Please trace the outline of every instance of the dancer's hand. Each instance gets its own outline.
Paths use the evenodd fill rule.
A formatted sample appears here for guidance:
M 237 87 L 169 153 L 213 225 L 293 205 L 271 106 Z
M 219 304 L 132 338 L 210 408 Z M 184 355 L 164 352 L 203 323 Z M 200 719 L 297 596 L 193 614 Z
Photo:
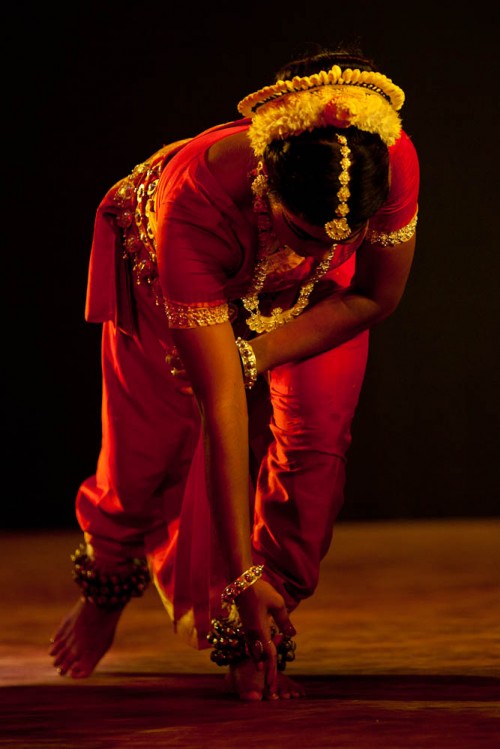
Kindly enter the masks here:
M 268 700 L 277 698 L 278 680 L 277 655 L 276 647 L 272 640 L 271 627 L 291 638 L 297 633 L 290 620 L 283 597 L 267 582 L 260 579 L 237 597 L 236 602 L 243 628 L 247 636 L 249 644 L 249 654 L 258 665 L 259 670 L 263 670 L 265 687 L 264 695 Z

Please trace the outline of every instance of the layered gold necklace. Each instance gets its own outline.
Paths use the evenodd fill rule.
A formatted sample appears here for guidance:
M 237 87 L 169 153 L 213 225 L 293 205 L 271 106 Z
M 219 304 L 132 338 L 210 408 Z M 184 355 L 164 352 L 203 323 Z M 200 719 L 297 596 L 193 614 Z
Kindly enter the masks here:
M 297 300 L 293 306 L 285 310 L 280 307 L 273 308 L 270 315 L 264 315 L 260 312 L 259 301 L 259 294 L 263 288 L 266 279 L 273 264 L 272 245 L 275 239 L 269 214 L 269 208 L 267 200 L 267 180 L 259 164 L 252 183 L 253 201 L 253 209 L 257 217 L 259 248 L 257 262 L 250 287 L 246 295 L 242 299 L 243 306 L 249 314 L 246 323 L 251 330 L 259 334 L 272 331 L 284 325 L 302 313 L 306 307 L 313 289 L 316 284 L 328 271 L 336 250 L 336 244 L 332 247 L 326 256 L 317 266 L 313 274 L 301 285 Z

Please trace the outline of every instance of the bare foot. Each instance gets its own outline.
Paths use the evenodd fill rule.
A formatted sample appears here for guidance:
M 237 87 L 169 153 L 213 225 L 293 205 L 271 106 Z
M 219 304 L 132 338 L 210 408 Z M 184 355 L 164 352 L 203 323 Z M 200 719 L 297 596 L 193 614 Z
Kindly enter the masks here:
M 90 676 L 98 663 L 110 647 L 113 641 L 117 625 L 123 609 L 113 610 L 98 608 L 95 604 L 80 599 L 63 621 L 53 638 L 49 653 L 54 659 L 54 666 L 62 676 L 67 674 L 73 678 L 84 678 Z
M 292 699 L 305 696 L 305 690 L 282 672 L 278 672 L 278 687 L 276 695 L 270 695 L 266 694 L 264 682 L 264 672 L 258 670 L 256 665 L 252 660 L 248 659 L 235 666 L 231 666 L 228 675 L 228 683 L 230 690 L 237 693 L 242 701 L 260 701 L 264 699 Z

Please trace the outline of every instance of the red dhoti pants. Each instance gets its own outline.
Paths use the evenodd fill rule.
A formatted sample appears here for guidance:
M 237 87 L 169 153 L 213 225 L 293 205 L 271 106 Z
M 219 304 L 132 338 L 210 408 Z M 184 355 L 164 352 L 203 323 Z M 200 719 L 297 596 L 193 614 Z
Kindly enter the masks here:
M 221 552 L 215 540 L 206 493 L 201 423 L 195 399 L 180 392 L 183 383 L 172 377 L 164 356 L 172 344 L 162 308 L 155 305 L 147 285 L 135 287 L 136 331 L 127 335 L 110 322 L 103 323 L 102 352 L 103 390 L 102 415 L 102 445 L 95 474 L 82 483 L 76 501 L 77 518 L 98 562 L 108 565 L 147 555 L 157 589 L 178 631 L 184 632 L 195 647 L 205 647 L 211 616 L 218 613 L 221 589 L 228 583 Z M 249 479 L 254 517 L 252 540 L 255 563 L 265 563 L 265 576 L 282 594 L 290 611 L 316 590 L 320 564 L 330 545 L 334 522 L 343 502 L 346 454 L 351 438 L 351 424 L 358 401 L 367 359 L 368 332 L 327 352 L 302 361 L 277 367 L 248 394 L 252 475 Z M 351 274 L 348 267 L 344 271 L 346 281 Z

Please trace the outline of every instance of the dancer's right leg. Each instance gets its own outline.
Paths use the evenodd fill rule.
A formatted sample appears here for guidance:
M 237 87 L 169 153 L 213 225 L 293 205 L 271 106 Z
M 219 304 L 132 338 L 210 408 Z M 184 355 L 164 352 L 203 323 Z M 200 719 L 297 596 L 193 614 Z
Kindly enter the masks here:
M 149 538 L 166 538 L 174 532 L 182 501 L 184 483 L 199 429 L 199 417 L 194 399 L 179 392 L 181 385 L 170 374 L 165 359 L 165 344 L 160 342 L 154 310 L 144 307 L 137 336 L 124 335 L 111 323 L 104 323 L 102 349 L 103 391 L 102 418 L 102 443 L 96 474 L 83 482 L 77 495 L 76 512 L 86 543 L 86 551 L 99 573 L 112 574 L 124 579 L 131 573 L 131 560 L 145 557 Z M 82 595 L 56 630 L 50 651 L 59 672 L 77 678 L 89 676 L 111 645 L 124 607 L 100 605 Z

